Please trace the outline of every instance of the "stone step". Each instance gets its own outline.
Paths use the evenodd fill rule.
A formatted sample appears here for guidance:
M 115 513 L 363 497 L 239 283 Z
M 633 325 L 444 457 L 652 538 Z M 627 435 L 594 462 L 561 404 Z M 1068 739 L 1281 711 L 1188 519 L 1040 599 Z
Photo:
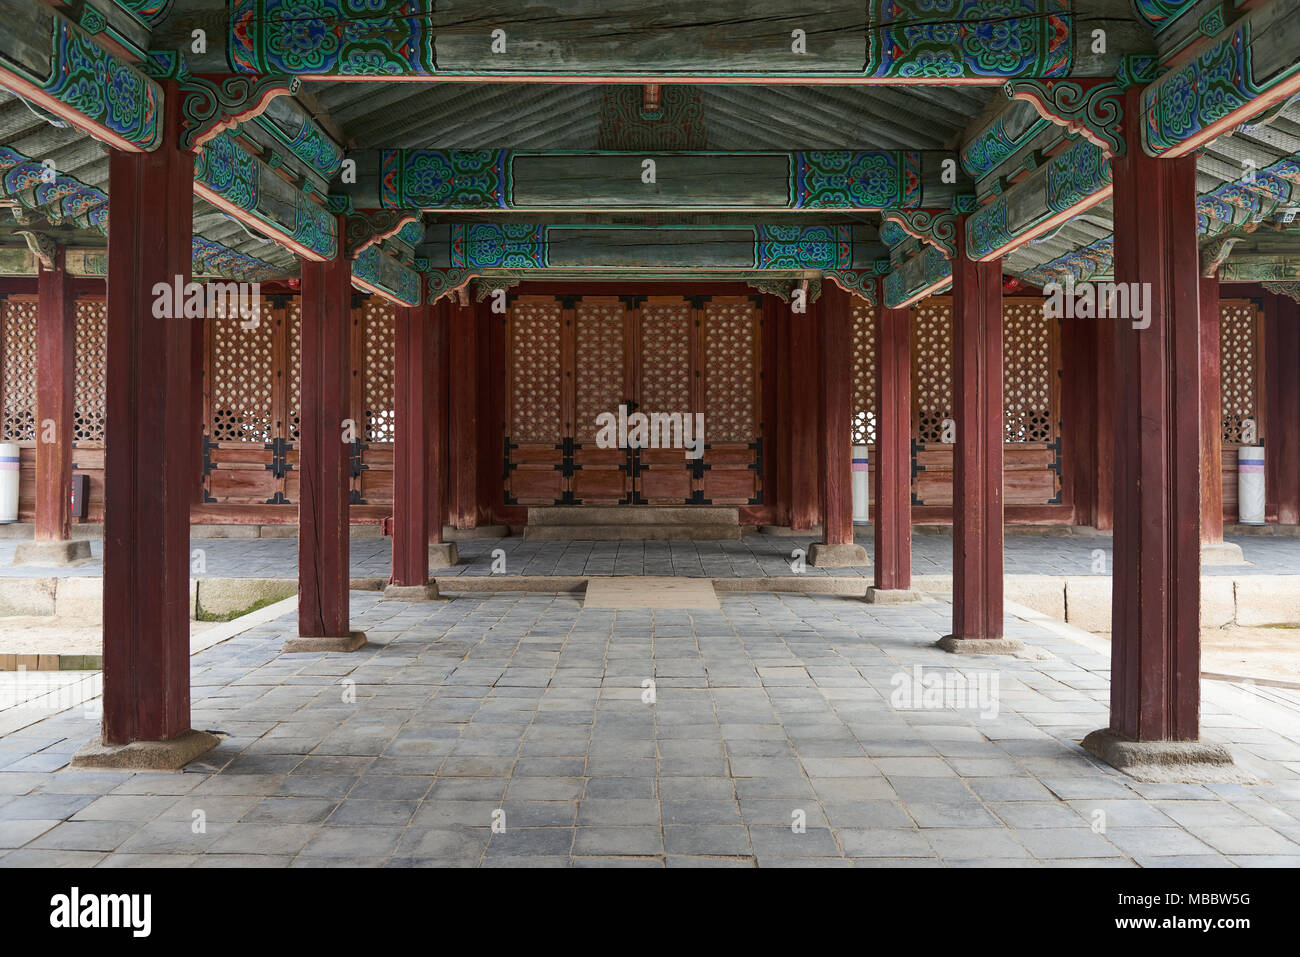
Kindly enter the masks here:
M 692 506 L 536 506 L 528 509 L 528 526 L 615 526 L 626 525 L 649 526 L 739 526 L 739 509 L 734 507 Z
M 741 527 L 737 524 L 698 524 L 690 525 L 656 524 L 651 525 L 631 524 L 610 525 L 606 524 L 580 525 L 557 524 L 547 525 L 530 525 L 524 528 L 524 541 L 686 541 L 741 540 Z

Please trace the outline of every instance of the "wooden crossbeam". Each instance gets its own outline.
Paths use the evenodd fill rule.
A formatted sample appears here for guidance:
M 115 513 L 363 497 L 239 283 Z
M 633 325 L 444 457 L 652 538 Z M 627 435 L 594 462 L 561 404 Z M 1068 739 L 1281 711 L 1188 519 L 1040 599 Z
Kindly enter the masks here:
M 310 18 L 284 0 L 234 0 L 226 18 L 210 4 L 178 2 L 152 34 L 156 46 L 188 45 L 192 29 L 208 30 L 208 51 L 195 69 L 265 74 L 283 72 L 308 78 L 363 79 L 385 75 L 411 80 L 582 82 L 613 80 L 651 83 L 691 81 L 728 83 L 993 84 L 1012 77 L 1114 76 L 1125 53 L 1148 48 L 1151 28 L 1133 17 L 1126 2 L 1107 0 L 1081 24 L 1068 0 L 1020 0 L 997 9 L 996 21 L 986 6 L 967 0 L 939 10 L 916 0 L 765 0 L 703 4 L 690 0 L 672 0 L 648 6 L 640 0 L 581 0 L 540 9 L 525 0 L 482 0 L 471 5 L 420 0 L 382 0 L 361 13 L 343 0 L 317 0 Z M 1093 29 L 1106 30 L 1105 50 L 1097 53 Z M 991 28 L 1003 39 L 993 51 L 987 39 Z M 338 37 L 338 43 L 311 43 L 311 36 Z
M 337 178 L 332 188 L 361 208 L 444 210 L 623 211 L 660 211 L 669 209 L 778 211 L 791 210 L 872 210 L 950 206 L 958 195 L 971 192 L 971 182 L 960 167 L 955 151 L 833 150 L 791 152 L 463 150 L 391 149 L 349 152 L 348 159 L 356 163 L 354 183 Z
M 1172 158 L 1185 155 L 1277 103 L 1300 92 L 1300 0 L 1273 0 L 1252 10 L 1144 90 L 1141 97 L 1143 147 L 1150 156 Z

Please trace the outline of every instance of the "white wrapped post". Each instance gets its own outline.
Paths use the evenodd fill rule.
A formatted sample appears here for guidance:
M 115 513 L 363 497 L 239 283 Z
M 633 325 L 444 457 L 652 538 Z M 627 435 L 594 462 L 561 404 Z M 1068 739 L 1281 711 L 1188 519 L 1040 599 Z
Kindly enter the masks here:
M 0 443 L 0 523 L 8 523 L 17 522 L 18 516 L 20 463 L 19 458 L 19 445 L 11 443 Z
M 1238 448 L 1238 498 L 1239 520 L 1241 524 L 1252 525 L 1265 525 L 1265 451 L 1263 447 L 1253 446 L 1243 446 Z
M 855 524 L 867 523 L 869 519 L 869 507 L 870 503 L 869 482 L 868 445 L 853 445 L 852 450 L 852 496 L 853 508 L 852 519 Z

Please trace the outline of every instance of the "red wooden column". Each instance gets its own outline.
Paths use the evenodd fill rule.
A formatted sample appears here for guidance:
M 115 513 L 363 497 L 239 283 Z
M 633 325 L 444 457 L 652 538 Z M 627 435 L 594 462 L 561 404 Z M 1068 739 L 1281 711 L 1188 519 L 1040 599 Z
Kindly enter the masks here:
M 430 419 L 431 391 L 436 381 L 433 364 L 431 308 L 423 306 L 395 309 L 395 402 L 396 430 L 394 456 L 394 517 L 391 583 L 386 591 L 388 597 L 412 599 L 437 597 L 437 589 L 429 577 L 429 535 Z
M 825 307 L 824 295 L 818 302 L 810 304 L 804 314 L 788 311 L 782 320 L 788 324 L 789 336 L 790 407 L 786 410 L 790 420 L 790 442 L 787 450 L 789 466 L 788 498 L 791 530 L 806 531 L 819 524 L 821 511 L 818 486 L 819 388 L 819 335 L 820 317 Z
M 71 489 L 75 380 L 75 303 L 70 281 L 65 269 L 65 249 L 61 245 L 56 248 L 53 269 L 40 268 L 38 279 L 37 376 L 36 415 L 36 477 L 35 548 L 49 562 L 61 563 L 89 555 L 88 542 L 70 543 L 71 527 L 70 493 Z
M 457 529 L 472 529 L 478 526 L 478 446 L 481 399 L 478 389 L 480 332 L 474 307 L 448 301 L 449 318 L 448 322 L 450 362 L 449 395 L 449 465 L 450 492 L 448 524 Z
M 1003 639 L 1003 448 L 1004 442 L 1001 260 L 973 263 L 965 254 L 965 217 L 958 220 L 956 254 L 953 260 L 953 387 L 956 429 L 953 489 L 953 632 L 939 643 L 948 651 L 971 653 L 1015 651 L 1022 643 Z
M 1109 320 L 1115 328 L 1115 520 L 1112 613 L 1111 714 L 1109 730 L 1089 734 L 1084 746 L 1119 767 L 1137 761 L 1132 742 L 1195 741 L 1199 735 L 1199 651 L 1201 452 L 1199 261 L 1196 221 L 1196 157 L 1154 160 L 1141 149 L 1139 89 L 1132 89 L 1124 98 L 1125 156 L 1114 159 L 1115 282 L 1140 292 L 1147 309 Z
M 1276 294 L 1272 299 L 1272 312 L 1277 318 L 1270 331 L 1275 331 L 1274 344 L 1269 347 L 1266 363 L 1266 387 L 1272 395 L 1265 424 L 1267 431 L 1265 438 L 1272 448 L 1265 460 L 1275 468 L 1269 474 L 1276 475 L 1276 491 L 1269 496 L 1276 501 L 1276 519 L 1278 523 L 1293 525 L 1300 523 L 1300 377 L 1296 371 L 1300 366 L 1300 303 L 1282 294 Z
M 868 590 L 868 598 L 875 602 L 916 598 L 911 589 L 912 534 L 911 527 L 911 365 L 910 309 L 888 309 L 882 305 L 878 308 L 876 328 L 876 451 L 873 513 L 874 587 Z
M 427 307 L 431 376 L 425 385 L 428 395 L 428 452 L 429 464 L 428 493 L 430 558 L 432 568 L 448 567 L 457 563 L 456 544 L 443 542 L 444 501 L 447 484 L 448 386 L 447 324 L 449 304 L 445 299 Z
M 825 282 L 822 291 L 819 396 L 821 406 L 819 435 L 823 521 L 822 541 L 811 546 L 808 558 L 810 564 L 819 567 L 864 565 L 869 563 L 865 548 L 855 543 L 852 516 L 852 430 L 851 423 L 852 385 L 851 381 L 852 337 L 852 295 L 832 282 Z
M 286 641 L 284 651 L 352 651 L 364 644 L 365 634 L 349 629 L 349 441 L 362 425 L 350 419 L 350 355 L 351 309 L 350 261 L 342 255 L 328 262 L 301 262 L 301 377 L 299 547 L 299 638 Z
M 85 748 L 72 762 L 77 765 L 176 768 L 217 744 L 216 736 L 190 729 L 189 515 L 194 475 L 193 438 L 197 427 L 191 395 L 191 337 L 196 323 L 180 317 L 182 303 L 170 303 L 175 319 L 155 316 L 155 284 L 171 289 L 190 280 L 193 156 L 177 148 L 181 102 L 173 83 L 164 83 L 164 138 L 155 151 L 138 154 L 109 149 L 109 183 L 113 220 L 107 267 L 107 380 L 105 454 L 105 526 L 103 592 L 103 745 Z
M 1200 414 L 1201 519 L 1200 536 L 1202 565 L 1241 564 L 1244 560 L 1240 546 L 1223 541 L 1222 423 L 1221 346 L 1220 336 L 1221 324 L 1219 285 L 1216 277 L 1201 277 L 1199 290 Z

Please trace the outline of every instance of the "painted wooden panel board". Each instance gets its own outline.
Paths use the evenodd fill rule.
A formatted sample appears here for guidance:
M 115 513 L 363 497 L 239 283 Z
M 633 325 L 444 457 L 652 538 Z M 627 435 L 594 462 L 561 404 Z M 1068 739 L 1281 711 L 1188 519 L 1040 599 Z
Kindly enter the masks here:
M 438 3 L 434 18 L 439 71 L 474 73 L 490 72 L 623 74 L 724 73 L 740 74 L 777 72 L 800 75 L 823 73 L 861 74 L 867 65 L 867 5 L 859 0 L 823 0 L 794 14 L 782 0 L 717 0 L 703 5 L 695 0 L 666 0 L 648 8 L 642 0 L 602 0 L 599 6 L 575 10 L 572 4 L 546 0 L 448 0 Z M 807 53 L 793 53 L 791 31 L 798 28 L 807 31 Z M 492 52 L 494 29 L 504 30 L 504 51 Z

